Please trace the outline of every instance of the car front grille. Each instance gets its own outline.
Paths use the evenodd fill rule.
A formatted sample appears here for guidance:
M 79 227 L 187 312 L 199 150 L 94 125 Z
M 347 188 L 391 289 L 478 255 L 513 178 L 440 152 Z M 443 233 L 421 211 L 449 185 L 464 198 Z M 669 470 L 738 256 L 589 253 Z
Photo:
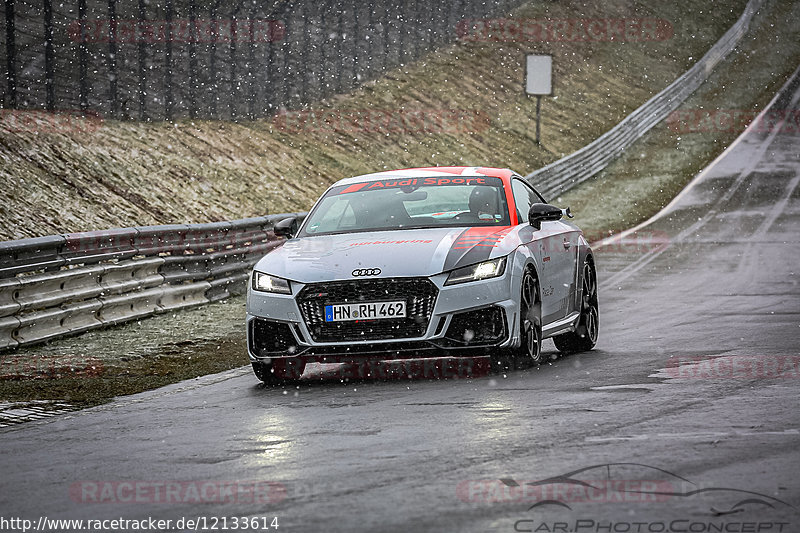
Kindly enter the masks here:
M 314 342 L 336 342 L 389 339 L 416 338 L 423 336 L 426 332 L 438 292 L 437 288 L 428 278 L 388 278 L 384 279 L 359 280 L 310 284 L 304 287 L 297 296 L 297 301 L 306 325 Z M 363 320 L 340 322 L 325 322 L 325 305 L 366 302 L 397 301 L 406 301 L 406 317 L 393 319 Z

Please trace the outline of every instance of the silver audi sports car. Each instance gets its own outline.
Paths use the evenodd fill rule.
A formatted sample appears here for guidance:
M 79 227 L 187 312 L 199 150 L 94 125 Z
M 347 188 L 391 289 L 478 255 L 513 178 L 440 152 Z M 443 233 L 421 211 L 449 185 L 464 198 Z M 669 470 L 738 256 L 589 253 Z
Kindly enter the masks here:
M 564 219 L 571 218 L 570 212 L 550 205 L 519 175 L 508 169 L 472 167 L 430 167 L 382 172 L 341 180 L 327 190 L 301 223 L 292 217 L 275 224 L 275 233 L 288 239 L 261 259 L 254 267 L 247 297 L 247 332 L 249 356 L 256 376 L 267 384 L 298 379 L 309 361 L 334 362 L 451 356 L 464 357 L 489 355 L 496 368 L 542 362 L 541 340 L 552 337 L 559 351 L 572 352 L 592 349 L 598 337 L 598 306 L 596 273 L 592 251 L 579 228 Z

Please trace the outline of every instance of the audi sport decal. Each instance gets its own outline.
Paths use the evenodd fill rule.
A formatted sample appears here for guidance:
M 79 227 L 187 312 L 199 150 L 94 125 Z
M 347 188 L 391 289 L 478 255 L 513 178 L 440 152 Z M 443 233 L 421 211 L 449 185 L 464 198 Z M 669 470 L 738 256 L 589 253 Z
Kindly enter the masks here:
M 454 241 L 445 260 L 444 271 L 480 262 L 488 259 L 492 251 L 513 228 L 513 226 L 498 227 L 474 227 L 463 231 Z
M 499 178 L 485 177 L 429 177 L 422 180 L 422 185 L 483 185 L 502 186 L 502 182 Z
M 413 188 L 424 185 L 431 186 L 466 185 L 484 185 L 502 187 L 502 181 L 500 178 L 490 177 L 446 177 L 441 176 L 437 177 L 413 178 L 389 180 L 382 180 L 353 184 L 342 188 L 337 194 L 345 194 L 376 189 L 395 188 L 402 188 L 406 187 Z

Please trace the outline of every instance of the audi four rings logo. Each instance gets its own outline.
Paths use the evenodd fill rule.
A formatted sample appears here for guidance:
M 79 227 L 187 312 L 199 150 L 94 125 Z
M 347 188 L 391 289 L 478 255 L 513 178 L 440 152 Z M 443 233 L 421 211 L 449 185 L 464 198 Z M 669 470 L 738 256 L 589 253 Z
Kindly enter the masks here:
M 381 269 L 377 268 L 370 269 L 357 269 L 352 271 L 352 275 L 357 277 L 360 276 L 376 276 L 381 273 Z

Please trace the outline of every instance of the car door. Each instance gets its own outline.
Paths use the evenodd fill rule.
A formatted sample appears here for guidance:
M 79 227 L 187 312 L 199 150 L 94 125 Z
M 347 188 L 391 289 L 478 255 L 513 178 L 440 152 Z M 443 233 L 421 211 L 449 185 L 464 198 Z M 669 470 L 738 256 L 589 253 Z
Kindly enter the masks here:
M 540 258 L 540 282 L 542 302 L 542 319 L 544 325 L 565 317 L 569 312 L 574 299 L 575 283 L 575 260 L 577 256 L 578 234 L 574 227 L 561 221 L 542 222 L 541 229 L 533 233 L 535 249 L 531 250 Z M 543 202 L 542 198 L 522 179 L 516 178 L 512 180 L 512 190 L 520 221 L 527 221 L 529 207 L 534 203 Z
M 545 249 L 549 258 L 548 263 L 549 267 L 547 288 L 543 287 L 543 292 L 552 290 L 551 305 L 547 313 L 543 312 L 543 323 L 545 324 L 565 317 L 573 310 L 576 290 L 576 268 L 579 232 L 575 227 L 568 223 L 561 221 L 542 222 L 542 230 L 547 232 Z

